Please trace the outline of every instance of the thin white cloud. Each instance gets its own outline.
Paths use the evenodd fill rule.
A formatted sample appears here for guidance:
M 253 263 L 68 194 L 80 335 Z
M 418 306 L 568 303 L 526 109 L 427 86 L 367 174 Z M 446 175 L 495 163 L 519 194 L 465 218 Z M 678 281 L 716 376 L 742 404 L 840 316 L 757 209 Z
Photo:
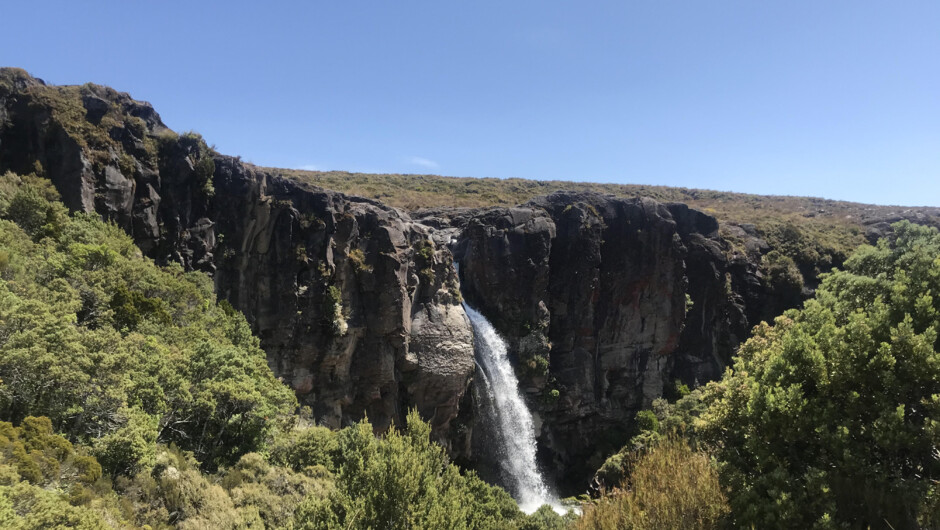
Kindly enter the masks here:
M 408 158 L 407 161 L 411 164 L 419 166 L 430 169 L 437 169 L 440 167 L 438 163 L 432 160 L 426 158 L 414 156 Z
M 313 164 L 306 164 L 298 167 L 296 169 L 304 170 L 309 171 L 319 171 L 319 167 Z

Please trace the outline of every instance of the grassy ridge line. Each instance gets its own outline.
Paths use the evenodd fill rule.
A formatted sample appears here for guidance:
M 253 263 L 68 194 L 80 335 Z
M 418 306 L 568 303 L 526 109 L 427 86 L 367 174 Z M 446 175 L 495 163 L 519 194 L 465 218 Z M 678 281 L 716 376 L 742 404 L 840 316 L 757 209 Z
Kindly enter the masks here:
M 322 172 L 272 168 L 262 168 L 272 173 L 325 188 L 373 199 L 406 210 L 441 207 L 513 206 L 556 191 L 590 191 L 624 197 L 646 196 L 665 202 L 682 202 L 715 216 L 725 228 L 724 237 L 732 242 L 735 252 L 743 252 L 744 244 L 734 239 L 741 233 L 727 230 L 729 224 L 752 224 L 763 239 L 799 264 L 804 273 L 828 270 L 829 266 L 840 263 L 850 251 L 864 242 L 864 222 L 892 217 L 896 220 L 910 217 L 910 212 L 920 212 L 934 218 L 934 225 L 940 226 L 940 208 L 910 208 L 877 206 L 807 197 L 769 196 L 662 186 L 487 178 L 447 177 L 432 175 L 371 174 L 334 171 Z M 152 108 L 110 88 L 91 84 L 68 86 L 46 85 L 19 68 L 0 69 L 0 93 L 23 93 L 32 100 L 32 104 L 50 110 L 53 118 L 87 151 L 96 169 L 101 171 L 115 152 L 122 174 L 136 176 L 135 157 L 146 167 L 156 167 L 161 136 L 171 134 L 156 117 L 151 130 L 136 114 Z M 83 101 L 85 96 L 107 100 L 110 104 L 97 123 L 90 122 Z M 127 153 L 116 139 L 123 130 L 131 130 L 134 136 L 142 138 L 142 152 Z
M 382 175 L 334 171 L 324 172 L 271 168 L 260 168 L 271 173 L 325 188 L 377 200 L 391 206 L 414 211 L 422 208 L 513 206 L 556 191 L 590 191 L 624 197 L 646 196 L 665 202 L 681 202 L 713 215 L 720 221 L 724 238 L 730 242 L 729 257 L 748 255 L 749 260 L 759 260 L 768 249 L 775 250 L 794 262 L 812 284 L 818 274 L 840 264 L 851 251 L 865 241 L 866 226 L 875 221 L 908 219 L 940 226 L 940 208 L 914 208 L 879 206 L 807 197 L 758 195 L 662 186 L 508 179 L 389 174 Z M 97 173 L 102 173 L 115 155 L 122 175 L 138 178 L 136 161 L 148 168 L 157 168 L 161 139 L 176 138 L 160 121 L 149 105 L 135 101 L 127 94 L 93 84 L 66 86 L 45 85 L 21 69 L 0 68 L 0 94 L 15 93 L 26 95 L 33 105 L 49 110 L 53 119 L 87 152 Z M 83 101 L 85 96 L 107 100 L 107 110 L 96 123 L 90 122 Z M 116 139 L 129 131 L 133 137 L 143 138 L 139 149 L 130 154 Z M 762 252 L 748 251 L 747 241 L 756 235 L 770 244 Z M 45 173 L 43 166 L 13 168 L 23 172 Z M 754 225 L 747 235 L 732 225 Z M 194 133 L 182 135 L 202 145 L 201 138 Z M 142 112 L 151 118 L 148 123 L 136 116 Z M 205 190 L 211 193 L 211 183 Z
M 683 202 L 707 207 L 731 202 L 755 209 L 768 209 L 773 212 L 815 214 L 825 208 L 824 217 L 855 213 L 866 208 L 873 209 L 895 208 L 811 197 L 765 195 L 653 185 L 580 182 L 557 180 L 534 180 L 518 178 L 501 179 L 497 178 L 457 177 L 424 174 L 374 174 L 339 171 L 314 171 L 280 168 L 268 168 L 271 172 L 324 187 L 376 199 L 406 210 L 435 207 L 464 207 L 515 206 L 538 196 L 562 190 L 605 193 L 623 197 L 646 196 L 665 202 Z M 717 214 L 727 213 L 725 208 L 716 209 Z
M 597 192 L 628 198 L 644 196 L 664 202 L 681 202 L 715 216 L 725 229 L 728 224 L 753 224 L 759 234 L 774 248 L 780 248 L 808 270 L 818 264 L 823 271 L 832 263 L 839 263 L 853 249 L 865 242 L 864 221 L 917 211 L 940 218 L 940 208 L 910 208 L 879 206 L 809 197 L 771 196 L 662 186 L 537 180 L 457 177 L 446 177 L 433 175 L 371 174 L 334 171 L 326 172 L 271 168 L 272 173 L 321 187 L 379 200 L 395 207 L 413 211 L 423 208 L 454 207 L 516 206 L 539 196 L 563 190 Z M 726 239 L 735 240 L 734 234 L 724 230 Z M 807 257 L 802 247 L 812 246 Z

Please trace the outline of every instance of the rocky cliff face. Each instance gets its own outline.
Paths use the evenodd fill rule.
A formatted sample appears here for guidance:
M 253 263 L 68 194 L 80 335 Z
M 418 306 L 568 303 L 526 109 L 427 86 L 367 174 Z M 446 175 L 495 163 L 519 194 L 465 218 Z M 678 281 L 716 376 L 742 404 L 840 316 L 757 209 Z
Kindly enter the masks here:
M 675 376 L 705 381 L 718 375 L 727 362 L 731 344 L 746 327 L 745 316 L 729 290 L 724 243 L 719 239 L 717 222 L 711 217 L 681 205 L 664 205 L 649 199 L 621 199 L 593 194 L 555 193 L 518 208 L 463 211 L 433 211 L 420 214 L 430 225 L 457 229 L 450 237 L 460 267 L 461 285 L 466 299 L 492 321 L 510 345 L 533 408 L 538 410 L 541 421 L 540 445 L 546 469 L 553 470 L 562 484 L 583 484 L 593 462 L 626 440 L 636 412 L 657 399 Z
M 335 428 L 367 415 L 377 429 L 384 430 L 392 420 L 399 422 L 410 407 L 417 407 L 440 433 L 448 428 L 473 371 L 472 335 L 460 302 L 450 251 L 435 247 L 426 230 L 395 210 L 370 201 L 315 189 L 306 189 L 290 181 L 278 179 L 229 157 L 216 158 L 214 202 L 220 206 L 214 227 L 223 239 L 215 245 L 216 283 L 218 294 L 249 315 L 276 372 L 295 389 L 302 401 L 312 405 L 316 419 Z
M 485 315 L 504 336 L 538 424 L 541 459 L 568 493 L 581 492 L 594 469 L 629 437 L 635 414 L 678 380 L 695 385 L 718 377 L 753 324 L 800 303 L 815 283 L 814 271 L 799 271 L 792 260 L 772 261 L 773 249 L 747 224 L 719 226 L 714 218 L 685 205 L 584 193 L 559 192 L 514 208 L 444 209 L 407 214 L 374 201 L 309 186 L 212 151 L 197 134 L 179 135 L 167 129 L 151 106 L 111 89 L 94 85 L 51 87 L 17 69 L 0 69 L 0 171 L 41 174 L 51 179 L 72 211 L 96 212 L 126 230 L 149 257 L 213 275 L 219 297 L 246 314 L 267 353 L 271 367 L 326 426 L 339 427 L 367 416 L 381 432 L 415 406 L 432 424 L 436 437 L 463 461 L 486 468 L 487 449 L 473 434 L 472 378 L 474 366 L 471 328 L 460 303 L 462 296 Z M 864 223 L 872 237 L 887 233 L 889 217 L 874 215 Z M 923 210 L 918 219 L 940 226 L 940 213 Z
M 471 329 L 462 308 L 452 257 L 447 247 L 436 247 L 427 228 L 376 202 L 298 184 L 210 150 L 197 135 L 177 135 L 166 128 L 150 106 L 102 86 L 50 87 L 20 71 L 7 69 L 0 76 L 0 171 L 37 172 L 51 179 L 72 211 L 97 212 L 127 230 L 146 254 L 163 263 L 173 262 L 214 275 L 218 295 L 246 314 L 260 338 L 274 372 L 292 386 L 320 423 L 336 428 L 368 415 L 375 428 L 382 431 L 393 422 L 401 423 L 408 409 L 416 406 L 444 443 L 459 441 L 448 435 L 474 368 Z
M 219 296 L 247 315 L 269 356 L 270 364 L 323 424 L 337 428 L 367 415 L 380 432 L 416 406 L 451 452 L 484 466 L 486 447 L 473 447 L 470 383 L 474 368 L 471 329 L 460 304 L 461 294 L 493 322 L 508 341 L 531 405 L 538 412 L 542 458 L 571 490 L 580 488 L 599 460 L 625 440 L 636 411 L 652 402 L 675 377 L 702 382 L 717 376 L 750 323 L 748 309 L 762 301 L 760 270 L 746 259 L 730 264 L 714 219 L 679 204 L 664 205 L 648 199 L 626 200 L 591 194 L 557 193 L 516 208 L 424 212 L 415 218 L 377 202 L 307 186 L 212 151 L 197 134 L 178 135 L 166 128 L 150 105 L 108 88 L 94 85 L 51 87 L 15 69 L 0 74 L 0 170 L 39 172 L 52 180 L 72 210 L 98 213 L 125 229 L 147 255 L 162 263 L 175 262 L 213 275 Z M 458 280 L 452 252 L 457 254 L 462 282 Z

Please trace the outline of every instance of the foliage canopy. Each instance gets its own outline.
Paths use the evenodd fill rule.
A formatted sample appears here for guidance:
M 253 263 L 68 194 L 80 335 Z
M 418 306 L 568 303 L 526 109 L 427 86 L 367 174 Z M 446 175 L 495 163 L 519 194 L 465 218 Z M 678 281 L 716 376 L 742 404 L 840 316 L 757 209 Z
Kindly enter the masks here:
M 210 279 L 201 273 L 186 273 L 178 266 L 156 267 L 117 226 L 85 214 L 68 215 L 50 184 L 39 177 L 0 175 L 0 526 L 7 528 L 329 528 L 517 528 L 521 529 L 562 528 L 567 522 L 548 509 L 526 517 L 505 490 L 486 484 L 473 473 L 464 473 L 448 461 L 442 447 L 430 440 L 430 426 L 412 411 L 405 430 L 394 429 L 377 439 L 368 420 L 339 431 L 304 424 L 291 390 L 274 377 L 244 317 L 225 303 L 216 304 Z
M 662 432 L 683 431 L 697 445 L 711 448 L 719 463 L 720 477 L 729 494 L 733 523 L 737 526 L 823 528 L 858 527 L 886 528 L 933 527 L 939 524 L 940 428 L 940 234 L 934 229 L 903 222 L 895 224 L 893 238 L 860 248 L 845 262 L 845 270 L 826 274 L 813 300 L 807 301 L 803 309 L 788 311 L 771 325 L 761 324 L 739 351 L 733 365 L 722 378 L 670 405 L 660 400 L 653 406 L 660 425 L 635 438 L 637 446 L 655 442 Z M 625 452 L 602 467 L 602 474 L 616 477 Z

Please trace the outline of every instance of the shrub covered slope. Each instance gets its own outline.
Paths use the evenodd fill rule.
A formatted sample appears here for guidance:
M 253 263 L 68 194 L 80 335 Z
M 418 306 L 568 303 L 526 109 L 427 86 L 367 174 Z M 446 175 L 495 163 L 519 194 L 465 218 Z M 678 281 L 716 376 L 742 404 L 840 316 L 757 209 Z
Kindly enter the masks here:
M 845 270 L 826 275 L 815 297 L 800 310 L 790 310 L 771 325 L 759 325 L 722 379 L 690 393 L 672 405 L 660 400 L 645 422 L 647 429 L 597 473 L 600 480 L 615 485 L 629 470 L 630 455 L 644 447 L 656 447 L 663 433 L 682 433 L 714 456 L 731 507 L 730 522 L 737 527 L 774 528 L 931 528 L 940 526 L 937 482 L 940 476 L 940 340 L 940 234 L 934 229 L 903 222 L 895 225 L 893 239 L 858 249 L 846 263 Z
M 175 266 L 158 267 L 145 258 L 121 230 L 90 215 L 68 213 L 47 181 L 8 173 L 0 177 L 0 528 L 169 528 L 546 528 L 564 526 L 562 518 L 548 509 L 527 518 L 507 493 L 450 464 L 441 446 L 430 441 L 430 427 L 413 412 L 404 431 L 393 430 L 378 440 L 367 420 L 337 432 L 306 424 L 288 387 L 274 378 L 243 316 L 215 299 L 207 276 Z

